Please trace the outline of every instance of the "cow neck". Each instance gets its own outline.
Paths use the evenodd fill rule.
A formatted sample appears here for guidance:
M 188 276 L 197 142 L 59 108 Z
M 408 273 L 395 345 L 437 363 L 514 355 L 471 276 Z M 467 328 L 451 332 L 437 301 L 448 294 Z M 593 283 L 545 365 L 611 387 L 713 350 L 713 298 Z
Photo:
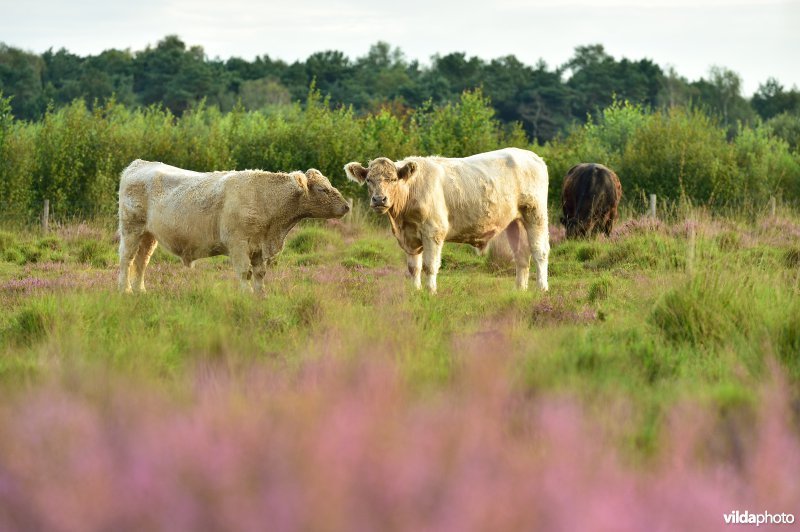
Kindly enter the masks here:
M 389 207 L 388 213 L 393 225 L 395 224 L 395 220 L 404 214 L 407 206 L 411 190 L 410 189 L 412 185 L 410 182 L 407 187 L 401 187 L 400 191 L 394 199 L 390 208 Z
M 309 213 L 299 212 L 301 213 L 295 213 L 292 215 L 285 215 L 277 217 L 270 225 L 280 227 L 289 230 L 302 220 L 311 217 Z

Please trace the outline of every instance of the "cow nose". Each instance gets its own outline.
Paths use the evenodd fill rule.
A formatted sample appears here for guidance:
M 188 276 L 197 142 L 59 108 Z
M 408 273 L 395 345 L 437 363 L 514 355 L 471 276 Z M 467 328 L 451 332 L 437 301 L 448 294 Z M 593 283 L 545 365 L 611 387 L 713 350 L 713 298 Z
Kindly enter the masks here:
M 372 203 L 375 205 L 385 205 L 386 201 L 386 197 L 385 195 L 379 196 L 376 195 L 372 197 Z

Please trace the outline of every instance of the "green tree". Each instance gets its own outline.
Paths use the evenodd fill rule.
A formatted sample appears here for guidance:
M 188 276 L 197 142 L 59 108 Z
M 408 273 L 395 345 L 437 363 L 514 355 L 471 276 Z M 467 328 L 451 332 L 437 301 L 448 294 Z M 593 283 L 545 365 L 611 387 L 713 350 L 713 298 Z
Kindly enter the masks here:
M 730 138 L 736 134 L 739 122 L 752 123 L 755 118 L 755 113 L 747 101 L 741 94 L 742 79 L 735 71 L 722 67 L 714 66 L 709 69 L 709 79 L 702 79 L 692 84 L 699 92 L 698 102 L 709 113 L 718 116 L 722 124 L 727 131 Z
M 774 78 L 769 78 L 765 83 L 760 85 L 751 102 L 754 109 L 765 120 L 785 112 L 796 113 L 800 114 L 800 92 L 796 89 L 789 91 L 785 91 L 783 86 Z
M 162 104 L 178 115 L 204 99 L 213 104 L 222 103 L 228 86 L 228 77 L 221 62 L 210 62 L 206 58 L 202 47 L 196 46 L 187 49 L 185 44 L 177 36 L 171 35 L 160 41 L 155 48 L 148 48 L 136 55 L 133 62 L 134 88 L 144 105 Z
M 244 81 L 240 86 L 239 94 L 242 103 L 246 109 L 251 110 L 261 109 L 269 106 L 282 105 L 288 105 L 291 101 L 291 96 L 289 90 L 276 79 L 267 77 L 253 80 Z
M 12 112 L 17 117 L 30 120 L 39 118 L 45 109 L 45 100 L 42 83 L 44 64 L 41 57 L 0 43 L 0 91 L 4 92 L 10 99 Z

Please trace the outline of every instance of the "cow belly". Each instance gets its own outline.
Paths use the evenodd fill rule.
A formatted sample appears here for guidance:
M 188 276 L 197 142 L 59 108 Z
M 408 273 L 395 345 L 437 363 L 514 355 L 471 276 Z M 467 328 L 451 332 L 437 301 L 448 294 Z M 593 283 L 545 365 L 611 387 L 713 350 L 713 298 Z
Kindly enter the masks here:
M 451 228 L 446 238 L 447 241 L 468 244 L 480 249 L 485 248 L 489 241 L 506 228 L 514 219 L 511 215 L 502 219 L 480 223 L 467 227 Z
M 181 258 L 184 263 L 188 264 L 197 259 L 223 254 L 227 254 L 227 249 L 222 243 L 218 242 L 201 239 L 196 236 L 188 235 L 182 232 L 173 231 L 169 232 L 165 231 L 158 231 L 154 233 L 160 244 L 172 253 Z
M 488 243 L 499 231 L 496 229 L 490 229 L 485 231 L 470 233 L 453 237 L 448 236 L 446 240 L 450 242 L 464 243 L 475 247 L 482 250 Z

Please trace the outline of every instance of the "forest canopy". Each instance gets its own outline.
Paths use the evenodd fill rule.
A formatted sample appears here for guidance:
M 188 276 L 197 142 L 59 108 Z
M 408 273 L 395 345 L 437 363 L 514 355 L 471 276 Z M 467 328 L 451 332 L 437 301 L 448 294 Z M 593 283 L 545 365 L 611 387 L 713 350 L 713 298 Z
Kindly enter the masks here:
M 15 118 L 33 121 L 42 119 L 49 105 L 59 109 L 80 97 L 91 107 L 112 100 L 129 107 L 162 106 L 178 117 L 201 101 L 226 113 L 240 102 L 247 111 L 304 100 L 312 83 L 335 106 L 351 106 L 357 114 L 365 115 L 387 108 L 398 116 L 427 104 L 440 105 L 456 102 L 464 90 L 480 89 L 489 98 L 499 120 L 506 124 L 519 122 L 529 137 L 546 142 L 617 100 L 659 109 L 683 106 L 697 107 L 720 120 L 720 124 L 734 133 L 738 123 L 749 124 L 787 114 L 800 115 L 800 90 L 784 88 L 774 77 L 764 81 L 751 99 L 742 95 L 740 75 L 721 66 L 712 66 L 706 77 L 690 81 L 671 68 L 664 69 L 650 59 L 616 59 L 599 44 L 578 46 L 566 64 L 551 67 L 541 60 L 535 65 L 524 64 L 513 55 L 488 60 L 458 52 L 432 56 L 429 65 L 407 59 L 401 50 L 377 41 L 364 56 L 353 59 L 336 50 L 316 52 L 302 61 L 288 63 L 265 54 L 250 61 L 235 57 L 225 59 L 209 58 L 201 46 L 190 46 L 173 34 L 141 51 L 113 49 L 83 57 L 62 48 L 38 55 L 0 43 L 0 92 L 11 99 L 11 110 Z

